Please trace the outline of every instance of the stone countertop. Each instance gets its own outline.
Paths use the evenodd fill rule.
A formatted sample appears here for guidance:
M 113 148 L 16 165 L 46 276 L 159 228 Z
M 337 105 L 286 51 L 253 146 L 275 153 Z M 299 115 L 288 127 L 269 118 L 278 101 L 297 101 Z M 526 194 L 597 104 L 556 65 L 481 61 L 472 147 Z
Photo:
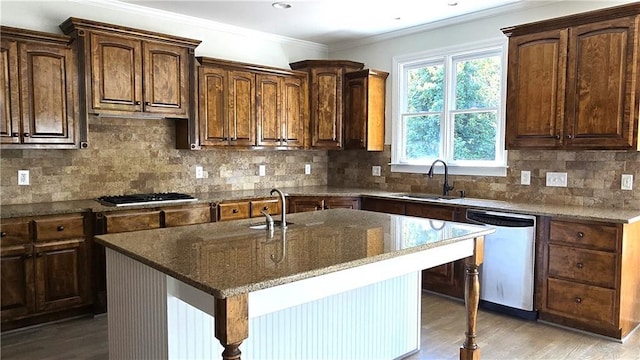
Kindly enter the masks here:
M 333 209 L 331 210 L 292 214 L 287 218 L 292 224 L 285 230 L 277 228 L 272 232 L 249 228 L 260 219 L 252 219 L 96 236 L 96 241 L 218 298 L 222 298 L 272 287 L 429 249 L 489 234 L 495 230 L 480 226 L 363 211 Z
M 640 210 L 630 210 L 610 208 L 570 206 L 528 203 L 521 203 L 473 198 L 455 198 L 444 200 L 412 200 L 402 197 L 399 192 L 393 192 L 369 189 L 332 187 L 325 186 L 281 188 L 288 196 L 365 196 L 423 203 L 460 206 L 468 208 L 547 216 L 556 216 L 580 220 L 609 222 L 616 223 L 632 223 L 640 220 Z M 11 205 L 4 205 L 0 207 L 0 218 L 7 218 L 23 216 L 34 216 L 71 213 L 84 211 L 103 212 L 118 211 L 131 209 L 167 207 L 185 205 L 185 203 L 178 204 L 154 205 L 127 207 L 121 207 L 105 206 L 94 200 L 85 200 L 65 201 L 46 203 Z M 245 200 L 257 198 L 271 198 L 270 189 L 262 189 L 227 191 L 199 193 L 192 193 L 198 200 L 189 204 L 200 203 L 215 203 L 223 201 Z

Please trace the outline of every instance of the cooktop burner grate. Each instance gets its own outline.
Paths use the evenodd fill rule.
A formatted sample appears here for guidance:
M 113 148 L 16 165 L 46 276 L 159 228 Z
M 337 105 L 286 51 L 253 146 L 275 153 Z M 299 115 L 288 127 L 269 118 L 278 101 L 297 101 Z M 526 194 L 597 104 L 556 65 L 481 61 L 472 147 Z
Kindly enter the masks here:
M 169 192 L 171 193 L 158 193 L 140 194 L 130 195 L 108 196 L 103 196 L 96 199 L 101 203 L 110 206 L 134 206 L 138 205 L 161 204 L 185 202 L 189 202 L 196 201 L 197 199 L 187 194 Z

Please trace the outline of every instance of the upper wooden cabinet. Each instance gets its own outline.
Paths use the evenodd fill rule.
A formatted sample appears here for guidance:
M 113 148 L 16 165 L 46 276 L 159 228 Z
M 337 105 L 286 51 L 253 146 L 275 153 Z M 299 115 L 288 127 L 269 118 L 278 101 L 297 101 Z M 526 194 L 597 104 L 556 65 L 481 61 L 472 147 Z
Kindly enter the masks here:
M 197 122 L 177 124 L 177 132 L 181 138 L 177 142 L 177 147 L 195 149 L 201 146 L 270 147 L 281 148 L 301 148 L 305 146 L 305 136 L 307 120 L 307 86 L 306 73 L 210 58 L 198 57 L 198 104 L 199 112 Z M 194 134 L 184 127 L 196 127 L 200 135 L 193 139 Z
M 384 151 L 385 110 L 386 80 L 388 73 L 375 70 L 366 69 L 345 74 L 346 88 L 344 127 L 344 149 L 364 149 L 370 151 Z
M 80 62 L 80 75 L 85 79 L 84 86 L 86 90 L 86 113 L 127 116 L 142 116 L 188 118 L 190 103 L 190 77 L 193 67 L 193 52 L 200 41 L 133 29 L 76 18 L 70 18 L 59 26 L 65 32 L 78 40 L 79 55 L 84 58 Z
M 86 147 L 86 126 L 79 116 L 76 65 L 76 58 L 70 37 L 2 26 L 0 30 L 0 65 L 1 69 L 0 80 L 0 140 L 3 148 L 71 148 Z
M 360 70 L 364 67 L 363 63 L 341 60 L 306 60 L 290 63 L 291 69 L 304 71 L 308 73 L 309 81 L 309 106 L 311 141 L 311 148 L 330 149 L 339 149 L 343 148 L 344 84 L 344 77 L 346 73 Z
M 507 92 L 506 149 L 536 148 L 549 149 L 638 149 L 638 112 L 640 100 L 640 79 L 638 51 L 640 20 L 640 3 L 623 6 L 502 29 L 509 38 L 509 50 Z

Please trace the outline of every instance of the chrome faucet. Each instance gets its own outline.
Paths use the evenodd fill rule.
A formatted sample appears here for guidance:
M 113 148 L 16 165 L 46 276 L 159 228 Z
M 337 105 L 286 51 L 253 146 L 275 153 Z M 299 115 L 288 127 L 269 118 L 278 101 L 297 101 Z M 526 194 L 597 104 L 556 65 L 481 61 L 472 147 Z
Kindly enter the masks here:
M 265 217 L 266 226 L 267 230 L 273 231 L 274 225 L 274 221 L 272 217 L 266 210 L 262 210 L 261 212 Z
M 284 193 L 280 190 L 275 188 L 271 190 L 270 194 L 273 195 L 274 193 L 278 193 L 280 197 L 281 203 L 281 226 L 282 230 L 287 228 L 286 217 L 286 199 Z
M 443 196 L 447 196 L 449 195 L 449 191 L 453 189 L 454 188 L 453 186 L 449 186 L 448 181 L 448 167 L 446 163 L 443 160 L 437 159 L 432 164 L 429 170 L 427 175 L 429 178 L 433 178 L 433 171 L 435 164 L 439 162 L 443 164 L 444 168 L 444 177 L 443 192 Z

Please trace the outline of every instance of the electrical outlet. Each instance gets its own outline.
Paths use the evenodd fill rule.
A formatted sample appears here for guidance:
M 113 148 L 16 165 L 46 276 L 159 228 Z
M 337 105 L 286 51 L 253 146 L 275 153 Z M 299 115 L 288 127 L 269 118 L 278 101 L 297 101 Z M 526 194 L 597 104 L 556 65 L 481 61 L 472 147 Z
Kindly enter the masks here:
M 381 166 L 372 166 L 372 176 L 381 176 Z
M 546 186 L 553 187 L 567 187 L 567 173 L 565 172 L 547 172 L 546 175 Z
M 30 185 L 30 177 L 29 170 L 18 170 L 18 185 Z
M 259 176 L 265 176 L 266 174 L 266 165 L 259 165 Z
M 530 185 L 530 171 L 521 171 L 521 185 Z
M 204 178 L 204 174 L 203 167 L 198 165 L 196 166 L 195 167 L 195 173 L 196 179 L 199 179 Z
M 632 190 L 633 188 L 633 175 L 629 174 L 623 174 L 621 177 L 621 189 L 624 190 Z
M 309 164 L 305 164 L 304 171 L 305 171 L 305 175 L 307 175 L 311 174 L 311 165 Z

